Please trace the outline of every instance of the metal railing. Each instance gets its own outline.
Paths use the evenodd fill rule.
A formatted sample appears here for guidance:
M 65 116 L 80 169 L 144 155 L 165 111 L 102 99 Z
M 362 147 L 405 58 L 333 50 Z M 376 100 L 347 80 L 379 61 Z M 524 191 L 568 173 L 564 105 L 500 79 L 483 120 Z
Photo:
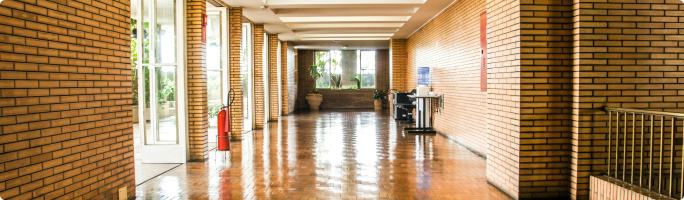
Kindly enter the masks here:
M 684 174 L 682 170 L 684 163 L 682 148 L 684 141 L 684 114 L 678 113 L 606 107 L 603 109 L 608 112 L 608 153 L 607 160 L 608 164 L 607 175 L 666 196 L 679 199 L 684 198 Z

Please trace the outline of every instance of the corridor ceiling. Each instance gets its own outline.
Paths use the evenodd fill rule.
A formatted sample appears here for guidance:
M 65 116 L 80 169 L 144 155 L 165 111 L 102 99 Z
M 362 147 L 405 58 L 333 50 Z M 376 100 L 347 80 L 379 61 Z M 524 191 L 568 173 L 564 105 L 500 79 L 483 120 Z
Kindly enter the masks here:
M 222 0 L 232 7 L 242 7 L 244 16 L 256 23 L 264 24 L 266 31 L 273 34 L 278 34 L 280 40 L 292 42 L 299 49 L 340 49 L 343 45 L 349 49 L 389 49 L 389 38 L 400 39 L 406 38 L 455 1 L 453 0 Z

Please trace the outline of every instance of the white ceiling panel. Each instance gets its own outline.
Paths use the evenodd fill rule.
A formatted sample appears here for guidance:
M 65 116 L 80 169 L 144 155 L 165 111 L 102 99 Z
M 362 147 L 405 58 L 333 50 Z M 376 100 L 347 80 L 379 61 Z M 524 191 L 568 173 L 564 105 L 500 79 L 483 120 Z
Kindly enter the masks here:
M 330 4 L 334 5 L 355 4 L 423 4 L 428 0 L 262 0 L 263 3 L 267 5 L 311 5 Z
M 334 17 L 280 17 L 281 21 L 287 23 L 302 23 L 323 22 L 401 22 L 408 21 L 412 16 L 336 16 Z
M 308 49 L 333 49 L 348 45 L 350 49 L 380 49 L 389 47 L 388 39 L 392 38 L 403 39 L 410 35 L 455 1 L 451 0 L 222 0 L 231 7 L 242 6 L 244 16 L 255 23 L 264 24 L 265 30 L 272 34 L 277 34 L 280 40 L 291 42 L 297 47 Z
M 351 38 L 353 37 L 332 37 L 322 38 L 324 37 L 316 38 L 308 38 L 304 37 L 300 39 L 303 41 L 310 40 L 317 40 L 334 41 L 339 40 L 337 41 L 346 40 L 388 40 L 391 38 L 389 37 L 371 37 L 367 38 L 355 37 Z

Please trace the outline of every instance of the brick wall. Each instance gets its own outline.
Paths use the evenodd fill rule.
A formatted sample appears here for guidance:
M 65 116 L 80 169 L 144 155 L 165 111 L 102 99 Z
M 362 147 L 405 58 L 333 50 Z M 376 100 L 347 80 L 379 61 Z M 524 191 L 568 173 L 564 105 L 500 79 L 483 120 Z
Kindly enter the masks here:
M 231 140 L 242 140 L 243 98 L 241 67 L 241 58 L 240 53 L 241 49 L 242 29 L 242 8 L 239 7 L 229 8 L 229 67 L 230 87 L 235 93 L 234 101 L 230 108 L 231 122 Z
M 4 0 L 0 6 L 0 136 L 0 178 L 0 196 L 4 199 L 118 199 L 118 188 L 127 187 L 129 197 L 135 196 L 133 148 L 130 29 L 130 1 L 22 1 Z
M 455 3 L 410 37 L 407 43 L 408 61 L 407 70 L 407 91 L 417 88 L 416 77 L 417 67 L 431 67 L 431 86 L 434 92 L 445 95 L 444 107 L 440 115 L 434 115 L 435 129 L 457 140 L 482 155 L 486 154 L 487 135 L 482 131 L 481 127 L 487 127 L 486 92 L 480 92 L 480 34 L 479 15 L 484 11 L 485 1 L 460 1 Z M 449 31 L 444 31 L 445 27 L 449 27 Z M 444 56 L 451 53 L 453 56 Z
M 347 90 L 341 90 L 321 89 L 323 97 L 321 108 L 374 108 L 374 100 L 371 98 L 375 89 Z M 296 109 L 310 109 L 306 99 L 306 96 L 314 84 L 314 80 L 308 74 L 308 67 L 314 63 L 314 54 L 315 50 L 299 50 L 297 57 L 298 59 L 298 71 L 300 72 L 296 102 Z M 376 89 L 383 90 L 387 90 L 387 86 L 389 83 L 389 50 L 376 50 Z M 386 100 L 383 105 L 384 107 L 388 106 Z
M 656 193 L 619 181 L 615 179 L 604 176 L 591 176 L 590 179 L 591 186 L 589 199 L 596 200 L 620 199 L 629 200 L 668 200 L 671 198 L 664 197 Z
M 407 53 L 406 44 L 406 39 L 390 39 L 390 59 L 389 63 L 390 67 L 390 73 L 389 77 L 390 81 L 390 89 L 395 89 L 398 91 L 407 91 L 408 87 L 406 86 L 407 82 L 406 77 Z
M 392 73 L 393 85 L 400 85 L 394 81 L 401 80 L 396 74 L 404 74 L 405 91 L 416 87 L 417 67 L 431 67 L 431 86 L 434 91 L 445 95 L 444 106 L 440 114 L 434 114 L 434 126 L 436 130 L 464 145 L 478 154 L 487 156 L 487 175 L 488 181 L 515 198 L 519 198 L 520 178 L 520 157 L 520 36 L 519 1 L 489 0 L 476 0 L 472 1 L 457 1 L 419 30 L 409 37 L 406 47 L 408 54 L 408 65 L 405 70 Z M 480 92 L 480 63 L 481 54 L 480 41 L 480 14 L 487 10 L 488 72 L 488 92 Z
M 265 99 L 263 73 L 264 73 L 263 66 L 263 58 L 264 36 L 264 24 L 258 24 L 254 26 L 254 66 L 253 70 L 254 76 L 254 95 L 255 123 L 255 129 L 263 129 L 264 125 L 264 121 L 265 107 L 264 103 Z
M 574 58 L 580 58 L 573 63 L 573 90 L 574 98 L 572 116 L 573 143 L 572 162 L 572 190 L 573 198 L 586 199 L 589 192 L 589 175 L 606 170 L 607 116 L 600 108 L 603 106 L 684 112 L 682 101 L 682 78 L 683 64 L 681 43 L 684 39 L 680 32 L 683 27 L 684 6 L 680 0 L 633 0 L 601 2 L 582 0 L 574 0 Z
M 521 1 L 520 10 L 520 61 L 520 173 L 520 198 L 569 198 L 570 176 L 571 129 L 572 77 L 572 2 L 567 0 L 557 1 L 537 1 L 533 2 Z
M 208 155 L 208 117 L 207 74 L 205 62 L 206 49 L 205 45 L 202 41 L 202 14 L 206 14 L 206 0 L 189 0 L 187 4 L 187 71 L 188 117 L 188 134 L 189 156 L 191 161 L 203 161 Z
M 518 198 L 520 175 L 519 177 L 520 125 L 520 54 L 520 10 L 518 1 L 492 0 L 487 0 L 487 35 L 488 53 L 487 57 L 488 83 L 487 98 L 489 143 L 487 157 L 487 177 L 488 181 L 515 198 Z
M 279 66 L 277 62 L 278 56 L 278 44 L 279 42 L 277 34 L 270 34 L 269 37 L 269 85 L 270 83 L 269 90 L 269 98 L 270 102 L 269 103 L 269 121 L 277 121 L 280 113 L 278 109 L 278 89 L 279 91 L 278 82 L 278 78 L 277 71 Z
M 282 115 L 289 115 L 293 112 L 295 108 L 295 104 L 297 96 L 297 85 L 295 81 L 295 64 L 296 60 L 294 45 L 288 42 L 282 42 L 281 47 L 281 63 L 282 93 L 281 91 L 282 97 Z

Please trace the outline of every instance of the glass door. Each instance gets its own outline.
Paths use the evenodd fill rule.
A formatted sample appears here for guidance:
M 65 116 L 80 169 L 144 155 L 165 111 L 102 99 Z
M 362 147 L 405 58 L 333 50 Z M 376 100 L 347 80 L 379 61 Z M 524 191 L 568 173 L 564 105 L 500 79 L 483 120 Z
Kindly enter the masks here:
M 243 99 L 243 133 L 247 133 L 253 129 L 254 122 L 253 99 L 253 42 L 253 38 L 252 27 L 250 23 L 243 23 L 242 29 L 241 62 L 241 75 L 242 79 Z
M 227 32 L 228 24 L 226 8 L 209 7 L 207 11 L 208 18 L 206 52 L 207 74 L 207 92 L 209 111 L 209 124 L 208 143 L 217 143 L 218 126 L 217 116 L 223 106 L 227 104 L 228 84 L 227 71 L 228 67 L 227 50 Z
M 141 19 L 137 21 L 138 49 L 137 61 L 138 89 L 138 107 L 143 109 L 139 113 L 141 137 L 141 149 L 142 163 L 183 163 L 187 162 L 186 149 L 186 131 L 185 74 L 184 38 L 183 1 L 169 0 L 143 0 L 137 2 L 138 13 Z

